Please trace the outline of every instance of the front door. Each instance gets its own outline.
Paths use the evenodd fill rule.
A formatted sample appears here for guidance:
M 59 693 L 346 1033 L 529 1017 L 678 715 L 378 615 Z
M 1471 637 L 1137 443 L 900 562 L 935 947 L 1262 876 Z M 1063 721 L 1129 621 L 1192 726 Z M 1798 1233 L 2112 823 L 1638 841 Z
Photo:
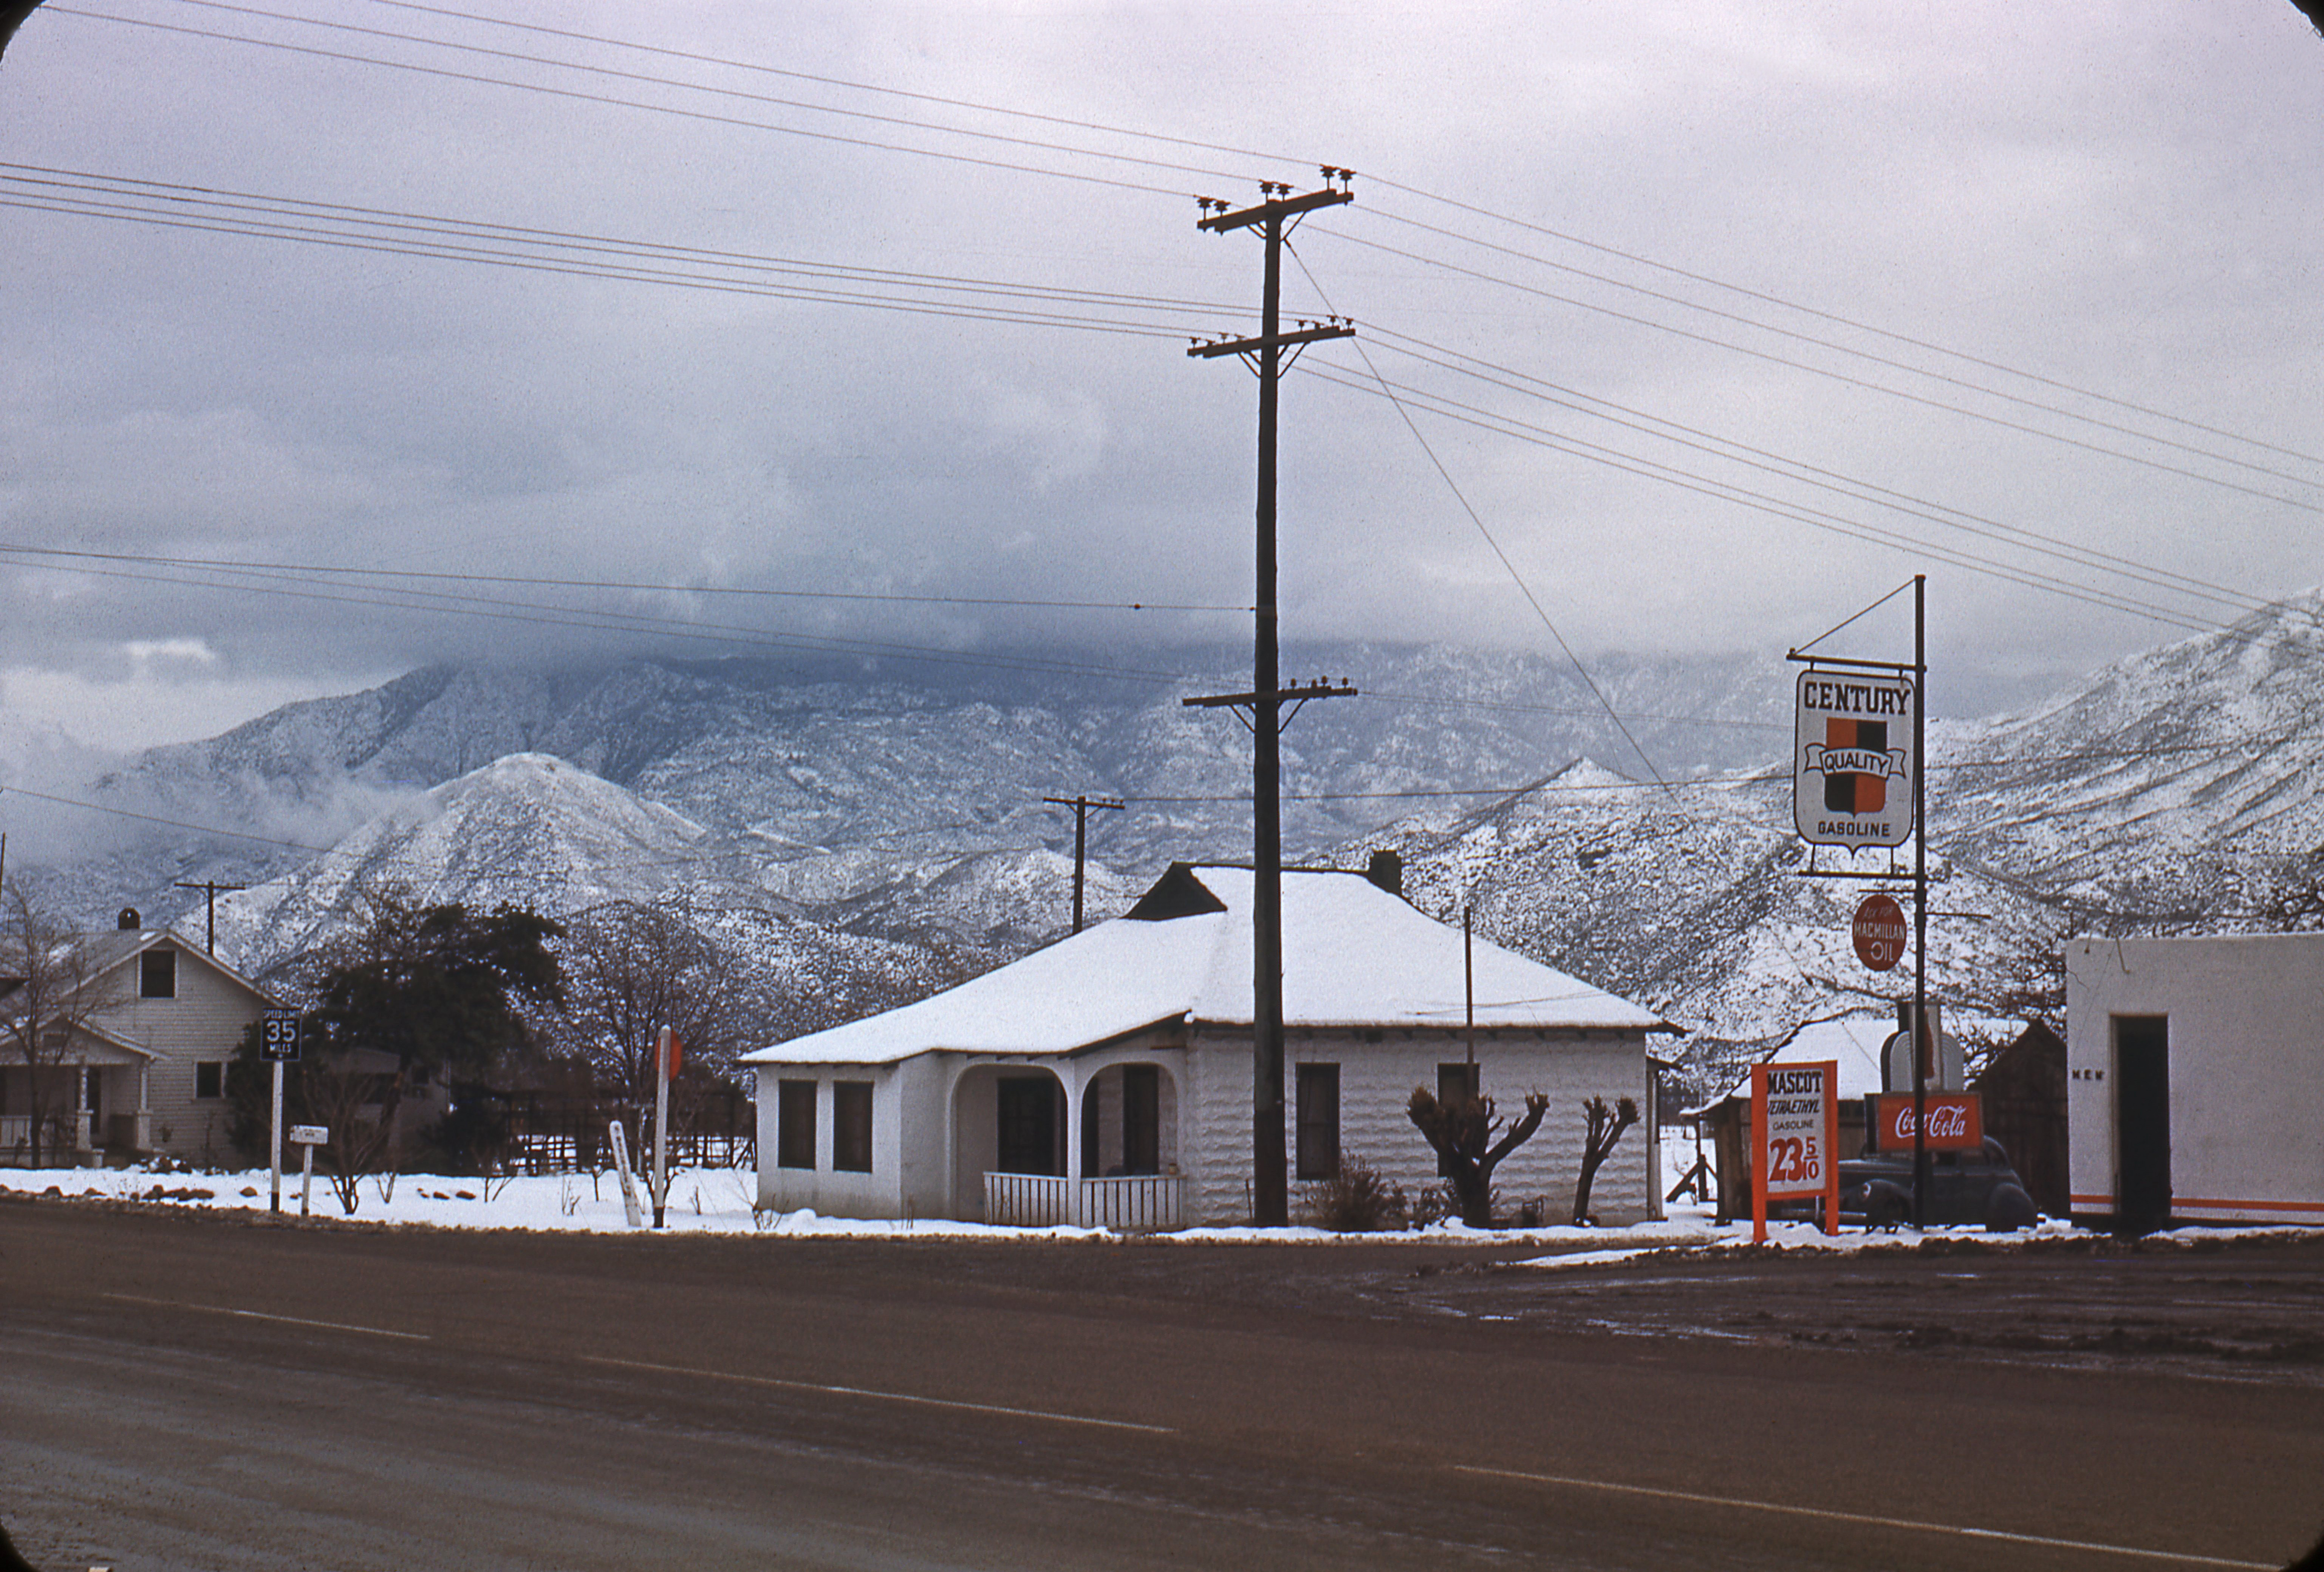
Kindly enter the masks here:
M 2116 1224 L 2121 1232 L 2143 1235 L 2168 1226 L 2172 1200 L 2168 1054 L 2168 1018 L 2164 1016 L 2120 1016 L 2114 1019 L 2116 1172 Z
M 1121 1070 L 1122 1109 L 1122 1146 L 1121 1172 L 1128 1175 L 1152 1175 L 1160 1172 L 1159 1116 L 1159 1071 L 1154 1065 L 1128 1065 Z
M 996 1172 L 1047 1175 L 1062 1175 L 1060 1135 L 1062 1089 L 1054 1078 L 1045 1075 L 1001 1077 L 997 1082 L 998 1144 Z

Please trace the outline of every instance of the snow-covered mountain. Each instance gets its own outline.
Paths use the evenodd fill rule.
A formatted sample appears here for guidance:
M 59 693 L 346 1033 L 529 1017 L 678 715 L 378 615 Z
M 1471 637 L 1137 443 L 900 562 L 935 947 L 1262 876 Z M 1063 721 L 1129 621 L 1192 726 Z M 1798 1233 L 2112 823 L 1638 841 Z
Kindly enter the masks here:
M 123 903 L 201 918 L 179 880 L 252 884 L 218 902 L 222 948 L 264 971 L 345 922 L 366 884 L 391 880 L 428 899 L 513 900 L 563 915 L 623 899 L 687 909 L 789 1022 L 891 1002 L 1061 934 L 1071 913 L 1073 815 L 1042 799 L 1087 794 L 1129 804 L 1091 814 L 1087 906 L 1093 920 L 1121 910 L 1172 858 L 1248 859 L 1248 736 L 1229 719 L 1180 700 L 1248 685 L 1239 649 L 1133 657 L 1101 651 L 987 668 L 647 661 L 569 673 L 424 670 L 366 694 L 287 707 L 209 741 L 147 752 L 91 788 L 118 808 L 267 838 L 254 842 L 157 826 L 143 842 L 44 875 L 88 919 Z M 1664 787 L 1572 672 L 1536 658 L 1451 649 L 1351 646 L 1288 654 L 1284 669 L 1353 676 L 1365 697 L 1309 705 L 1286 735 L 1286 851 L 1356 867 L 1378 846 L 1401 851 L 1415 903 L 1452 922 L 1468 905 L 1484 934 L 1637 998 L 1697 1029 L 1698 1053 L 1778 1039 L 1806 1019 L 1886 1008 L 1906 975 L 1867 973 L 1849 951 L 1847 918 L 1865 885 L 1812 877 L 1790 826 L 1791 670 L 1779 661 L 1603 662 L 1593 671 L 1663 779 L 1713 778 Z M 2014 1013 L 2067 933 L 2247 924 L 2271 896 L 2324 869 L 2319 605 L 2313 593 L 2227 630 L 2148 651 L 2044 705 L 1987 720 L 1932 724 L 1930 819 L 1938 886 L 1929 957 L 1932 986 L 1962 1015 Z

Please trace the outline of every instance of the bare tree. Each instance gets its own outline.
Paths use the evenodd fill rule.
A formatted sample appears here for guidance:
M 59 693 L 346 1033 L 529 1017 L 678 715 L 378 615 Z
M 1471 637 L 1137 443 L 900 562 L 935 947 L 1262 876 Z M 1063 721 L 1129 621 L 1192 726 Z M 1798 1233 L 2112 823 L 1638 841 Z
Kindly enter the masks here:
M 688 1071 L 673 1088 L 673 1126 L 688 1124 L 702 1098 L 727 1071 L 742 1043 L 744 1023 L 720 954 L 677 909 L 624 902 L 601 906 L 570 922 L 564 949 L 566 999 L 558 1031 L 567 1053 L 587 1063 L 601 1091 L 619 1101 L 633 1140 L 641 1140 L 656 1092 L 654 1046 L 663 1026 L 676 1031 Z
M 9 1062 L 24 1066 L 29 1096 L 29 1157 L 32 1167 L 41 1166 L 44 1132 L 54 1132 L 61 1142 L 65 1098 L 79 1068 L 71 1061 L 74 1036 L 87 1028 L 92 1017 L 118 999 L 117 985 L 101 982 L 92 975 L 90 951 L 77 935 L 34 907 L 22 888 L 8 890 L 0 906 L 0 1043 Z
M 1496 1143 L 1492 1138 L 1497 1124 L 1492 1099 L 1484 1095 L 1441 1102 L 1425 1088 L 1416 1088 L 1407 1108 L 1409 1117 L 1438 1155 L 1459 1204 L 1462 1222 L 1469 1227 L 1483 1228 L 1493 1227 L 1491 1174 L 1500 1161 L 1536 1133 L 1548 1106 L 1547 1095 L 1536 1092 L 1526 1096 L 1524 1114 Z
M 1639 1111 L 1634 1099 L 1623 1096 L 1612 1110 L 1601 1097 L 1593 1096 L 1583 1104 L 1588 1126 L 1571 1220 L 1578 1227 L 1589 1223 L 1589 1205 L 1595 1175 L 1628 1128 L 1639 1121 Z
M 305 1120 L 324 1125 L 329 1135 L 321 1151 L 333 1189 L 346 1216 L 357 1210 L 359 1180 L 366 1173 L 396 1171 L 396 1125 L 390 1110 L 395 1100 L 388 1092 L 395 1075 L 359 1068 L 356 1055 L 327 1048 L 308 1057 L 295 1068 Z

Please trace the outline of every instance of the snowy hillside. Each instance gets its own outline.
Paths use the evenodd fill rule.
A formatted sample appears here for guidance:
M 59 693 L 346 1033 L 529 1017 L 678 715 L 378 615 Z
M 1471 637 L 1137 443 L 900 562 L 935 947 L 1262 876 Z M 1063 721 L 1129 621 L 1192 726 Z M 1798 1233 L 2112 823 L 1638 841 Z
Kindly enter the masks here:
M 287 707 L 207 742 L 150 751 L 91 787 L 128 811 L 265 838 L 253 841 L 158 824 L 132 843 L 38 876 L 88 922 L 124 904 L 200 917 L 180 880 L 256 885 L 219 903 L 223 947 L 257 970 L 279 965 L 349 918 L 364 887 L 392 881 L 427 899 L 523 902 L 562 914 L 619 899 L 678 905 L 712 929 L 788 1021 L 840 1018 L 1054 940 L 1071 920 L 1073 817 L 1045 796 L 1115 796 L 1128 809 L 1090 814 L 1089 918 L 1118 914 L 1174 859 L 1248 859 L 1248 735 L 1230 718 L 1179 701 L 1245 685 L 1239 650 L 1045 657 L 1042 670 L 649 661 L 560 674 L 421 671 L 367 694 Z M 1286 733 L 1286 853 L 1354 867 L 1380 845 L 1402 851 L 1415 904 L 1452 923 L 1468 905 L 1484 934 L 1692 1025 L 1698 1055 L 1777 1041 L 1806 1020 L 1886 1012 L 1907 974 L 1869 974 L 1849 949 L 1847 918 L 1865 884 L 1805 877 L 1789 806 L 1791 671 L 1781 662 L 1601 662 L 1596 674 L 1664 779 L 1701 781 L 1662 787 L 1570 672 L 1536 658 L 1434 648 L 1345 647 L 1286 653 L 1285 670 L 1355 676 L 1364 697 L 1309 705 Z M 2324 688 L 2312 679 L 2324 634 L 2314 593 L 2225 632 L 2157 648 L 2038 709 L 1932 727 L 1929 779 L 1936 890 L 1929 961 L 1932 985 L 1961 1016 L 2017 1014 L 2065 934 L 2248 924 L 2265 898 L 2324 867 Z

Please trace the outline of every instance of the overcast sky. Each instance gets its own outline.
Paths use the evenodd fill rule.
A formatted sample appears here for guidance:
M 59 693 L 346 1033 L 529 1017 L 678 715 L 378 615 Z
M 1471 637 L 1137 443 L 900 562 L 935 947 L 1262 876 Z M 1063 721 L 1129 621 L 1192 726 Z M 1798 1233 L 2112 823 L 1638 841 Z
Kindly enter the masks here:
M 1285 268 L 1287 313 L 1351 317 L 1357 338 L 1309 349 L 1283 389 L 1284 634 L 1437 639 L 1542 648 L 1782 652 L 1926 571 L 1933 659 L 1969 692 L 2080 670 L 2316 584 L 2324 486 L 2324 42 L 2286 0 L 2026 4 L 781 4 L 51 0 L 0 64 L 0 715 L 14 749 L 48 735 L 118 746 L 207 735 L 291 697 L 353 689 L 429 660 L 651 648 L 713 654 L 798 635 L 963 649 L 1086 639 L 1152 657 L 1190 639 L 1248 639 L 1256 381 L 1238 361 L 1187 358 L 1189 335 L 1254 331 L 1262 247 L 1196 230 L 1195 194 L 1250 203 L 1262 179 L 1314 188 L 1321 163 L 1354 169 L 1355 202 L 1306 218 Z M 1909 657 L 1902 601 L 1830 648 Z

